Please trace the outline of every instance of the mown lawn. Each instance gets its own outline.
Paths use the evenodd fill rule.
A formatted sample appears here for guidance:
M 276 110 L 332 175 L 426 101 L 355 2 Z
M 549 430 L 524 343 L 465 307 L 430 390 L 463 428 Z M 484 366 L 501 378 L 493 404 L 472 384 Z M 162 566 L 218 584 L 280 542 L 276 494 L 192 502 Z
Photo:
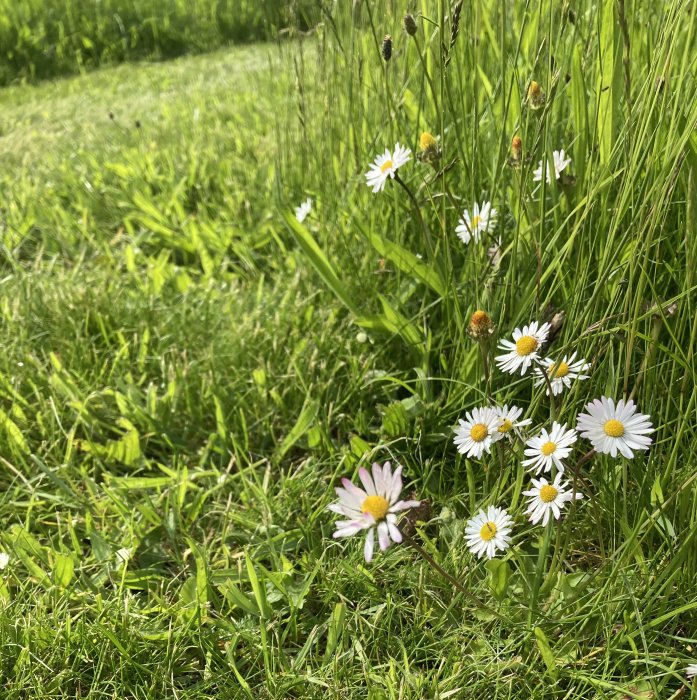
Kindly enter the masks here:
M 687 2 L 497 3 L 420 3 L 414 38 L 400 28 L 406 3 L 345 3 L 326 10 L 321 27 L 303 39 L 236 48 L 160 63 L 127 64 L 56 81 L 0 90 L 0 305 L 3 353 L 0 357 L 0 549 L 10 557 L 0 573 L 1 698 L 499 698 L 697 698 L 684 669 L 697 659 L 697 497 L 695 303 L 697 181 L 695 8 Z M 591 443 L 579 437 L 566 471 L 584 497 L 545 528 L 527 521 L 522 441 L 496 443 L 480 460 L 457 454 L 452 431 L 474 406 L 516 404 L 531 421 L 526 438 L 557 421 L 573 426 L 589 400 L 633 398 L 655 427 L 650 448 L 629 458 L 587 454 Z M 334 540 L 333 488 L 377 459 L 403 465 L 406 497 L 423 501 L 403 525 L 425 552 L 489 609 L 480 609 L 406 543 L 363 560 L 363 536 Z M 544 354 L 557 358 L 575 351 L 589 362 L 588 377 L 550 401 L 544 384 L 497 369 L 495 343 L 531 321 L 554 323 Z M 490 504 L 507 508 L 515 521 L 510 547 L 488 562 L 467 551 L 465 521 Z M 375 195 L 364 183 L 371 161 L 398 141 L 412 149 L 412 159 Z M 499 214 L 479 242 L 463 243 L 454 233 L 464 209 L 487 199 Z M 533 181 L 538 162 L 563 147 L 571 159 L 559 180 Z M 492 342 L 479 344 L 471 335 L 470 316 L 484 308 L 497 326 Z M 423 131 L 435 135 L 439 156 L 416 158 Z M 307 197 L 314 199 L 310 216 L 300 224 L 292 212 Z M 380 57 L 385 33 L 393 36 L 390 61 Z

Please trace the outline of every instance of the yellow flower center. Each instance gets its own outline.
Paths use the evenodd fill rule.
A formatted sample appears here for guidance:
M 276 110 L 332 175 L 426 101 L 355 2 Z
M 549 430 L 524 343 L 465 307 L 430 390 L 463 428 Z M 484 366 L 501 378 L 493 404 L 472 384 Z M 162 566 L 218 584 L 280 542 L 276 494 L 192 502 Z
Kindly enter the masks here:
M 541 91 L 540 85 L 535 81 L 531 81 L 528 91 L 528 98 L 539 98 Z
M 556 450 L 557 446 L 555 442 L 548 441 L 541 446 L 541 452 L 544 456 L 548 456 L 552 454 Z
M 506 433 L 510 431 L 512 429 L 513 425 L 511 421 L 505 418 L 503 422 L 499 428 L 499 432 L 502 433 Z
M 420 137 L 420 146 L 421 150 L 426 150 L 435 147 L 437 144 L 436 140 L 433 135 L 428 132 L 423 132 Z
M 611 419 L 606 421 L 604 425 L 604 431 L 608 436 L 617 438 L 622 436 L 625 432 L 625 428 L 623 424 L 619 420 Z
M 480 536 L 483 541 L 487 542 L 494 538 L 497 532 L 497 528 L 496 524 L 492 521 L 488 521 L 480 528 Z
M 381 172 L 384 173 L 393 167 L 393 162 L 390 158 L 383 163 L 380 167 Z
M 526 356 L 532 353 L 537 349 L 538 345 L 538 341 L 534 337 L 530 336 L 523 336 L 516 341 L 516 349 L 519 356 Z
M 372 515 L 376 522 L 384 519 L 389 509 L 389 502 L 383 497 L 375 495 L 369 495 L 363 502 L 361 508 L 362 512 Z
M 488 433 L 488 429 L 486 425 L 479 423 L 472 425 L 470 432 L 470 437 L 476 442 L 481 442 L 487 437 Z
M 553 364 L 550 368 L 550 378 L 560 378 L 564 377 L 569 374 L 570 368 L 566 362 L 560 362 L 558 366 Z
M 558 489 L 551 485 L 547 484 L 541 487 L 539 495 L 540 500 L 545 503 L 549 503 L 553 502 L 556 498 L 558 494 Z
M 470 225 L 471 229 L 474 229 L 478 227 L 482 218 L 478 215 L 474 215 L 471 219 Z

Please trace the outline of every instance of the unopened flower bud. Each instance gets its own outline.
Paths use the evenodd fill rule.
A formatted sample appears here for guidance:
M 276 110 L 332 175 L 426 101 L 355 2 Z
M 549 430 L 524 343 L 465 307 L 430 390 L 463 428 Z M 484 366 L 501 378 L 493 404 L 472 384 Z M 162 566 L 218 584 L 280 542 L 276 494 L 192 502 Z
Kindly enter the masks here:
M 535 110 L 540 109 L 545 103 L 546 97 L 539 84 L 533 80 L 530 83 L 527 93 L 527 101 L 530 107 Z
M 433 165 L 435 167 L 440 160 L 442 155 L 441 149 L 435 137 L 428 132 L 423 132 L 420 137 L 419 144 L 420 150 L 417 157 L 420 161 Z
M 520 166 L 522 158 L 522 141 L 521 136 L 515 135 L 511 142 L 511 148 L 510 152 L 509 163 L 512 167 L 516 168 Z
M 383 59 L 387 62 L 389 62 L 392 56 L 392 37 L 389 35 L 385 35 L 382 42 L 381 53 Z
M 489 315 L 484 310 L 477 310 L 471 315 L 468 331 L 471 337 L 476 340 L 481 341 L 488 339 L 495 332 L 495 325 Z
M 411 13 L 407 13 L 404 17 L 403 22 L 404 29 L 407 34 L 411 36 L 415 35 L 417 31 L 417 25 L 415 17 Z

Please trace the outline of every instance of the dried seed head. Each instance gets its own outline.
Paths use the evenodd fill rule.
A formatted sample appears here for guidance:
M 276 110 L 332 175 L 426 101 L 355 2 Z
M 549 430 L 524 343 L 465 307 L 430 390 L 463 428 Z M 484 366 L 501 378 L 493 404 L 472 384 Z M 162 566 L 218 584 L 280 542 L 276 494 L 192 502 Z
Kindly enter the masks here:
M 403 22 L 403 26 L 406 33 L 411 36 L 415 35 L 417 31 L 417 25 L 415 17 L 411 13 L 407 13 L 404 17 Z
M 445 67 L 447 68 L 451 59 L 451 53 L 458 37 L 460 25 L 460 16 L 464 0 L 457 0 L 453 8 L 451 18 L 451 32 L 450 41 L 445 62 Z
M 419 142 L 420 150 L 417 157 L 420 161 L 436 166 L 440 160 L 442 155 L 442 151 L 435 137 L 428 132 L 422 132 Z
M 495 332 L 495 325 L 489 315 L 484 310 L 476 310 L 471 316 L 468 329 L 470 336 L 477 341 L 483 341 L 488 339 Z
M 385 35 L 382 42 L 381 52 L 382 58 L 386 61 L 384 62 L 389 62 L 392 56 L 392 37 L 389 35 Z
M 530 82 L 527 93 L 527 102 L 530 107 L 535 110 L 540 109 L 545 103 L 546 97 L 539 84 L 534 80 Z

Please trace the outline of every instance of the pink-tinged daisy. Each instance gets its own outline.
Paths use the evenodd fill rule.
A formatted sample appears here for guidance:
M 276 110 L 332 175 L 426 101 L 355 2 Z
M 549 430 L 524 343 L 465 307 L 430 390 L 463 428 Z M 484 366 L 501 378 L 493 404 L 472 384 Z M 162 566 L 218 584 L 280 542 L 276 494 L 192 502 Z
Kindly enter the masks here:
M 490 559 L 496 555 L 497 550 L 503 551 L 510 546 L 511 532 L 513 522 L 506 510 L 490 505 L 486 510 L 482 509 L 474 517 L 467 521 L 465 536 L 468 549 L 480 558 L 485 555 Z
M 368 187 L 372 187 L 373 194 L 382 191 L 388 177 L 394 178 L 397 170 L 411 159 L 411 151 L 397 143 L 393 151 L 386 149 L 384 153 L 376 158 L 370 169 L 365 175 Z
M 455 431 L 454 443 L 460 453 L 470 457 L 481 458 L 484 451 L 491 453 L 491 444 L 504 436 L 498 431 L 502 421 L 495 409 L 490 407 L 480 407 L 465 414 L 466 420 L 459 419 L 459 426 Z
M 554 464 L 560 473 L 566 468 L 562 461 L 571 453 L 573 443 L 578 439 L 575 429 L 566 430 L 566 424 L 561 425 L 555 421 L 550 431 L 542 429 L 540 435 L 529 439 L 526 443 L 527 448 L 523 452 L 529 458 L 522 461 L 522 465 L 529 467 L 538 474 L 542 471 L 549 472 Z
M 495 358 L 497 365 L 502 371 L 514 374 L 520 369 L 521 376 L 525 374 L 532 364 L 539 359 L 539 350 L 546 340 L 550 330 L 550 326 L 547 322 L 540 326 L 536 321 L 520 329 L 516 328 L 513 333 L 513 342 L 506 340 L 501 340 L 498 347 L 502 350 L 506 350 L 506 353 Z
M 366 468 L 359 469 L 359 476 L 364 488 L 360 488 L 347 479 L 342 479 L 342 486 L 335 489 L 339 498 L 339 502 L 329 505 L 328 509 L 349 519 L 337 522 L 333 538 L 339 538 L 352 536 L 363 530 L 367 530 L 364 547 L 364 556 L 367 563 L 372 560 L 374 549 L 374 533 L 377 529 L 379 548 L 384 552 L 392 542 L 401 543 L 402 536 L 397 525 L 398 521 L 397 513 L 420 506 L 420 501 L 408 501 L 400 500 L 402 485 L 402 467 L 398 465 L 393 474 L 389 460 L 382 467 L 377 463 L 372 464 L 372 477 Z
M 582 493 L 566 490 L 568 483 L 561 481 L 563 472 L 559 471 L 556 475 L 553 483 L 548 483 L 544 477 L 537 479 L 532 479 L 533 488 L 522 493 L 530 499 L 526 514 L 530 514 L 530 521 L 535 525 L 542 519 L 542 526 L 547 525 L 551 512 L 557 521 L 561 514 L 561 510 L 566 502 L 583 498 Z
M 697 663 L 692 663 L 694 664 L 689 664 L 686 668 L 686 677 L 688 680 L 692 680 L 693 678 L 697 677 Z
M 591 442 L 596 451 L 616 457 L 618 452 L 624 456 L 631 459 L 634 455 L 633 450 L 647 450 L 652 441 L 648 435 L 654 431 L 649 415 L 638 413 L 633 400 L 619 400 L 616 405 L 612 398 L 602 397 L 586 405 L 586 413 L 581 413 L 577 420 L 577 428 L 581 435 Z
M 554 396 L 560 394 L 564 389 L 571 386 L 572 381 L 589 379 L 589 375 L 582 374 L 590 369 L 590 365 L 583 359 L 575 360 L 576 354 L 575 352 L 568 356 L 564 356 L 560 363 L 548 357 L 540 363 L 544 365 Z M 538 378 L 535 382 L 536 386 L 546 385 L 547 383 L 540 368 L 535 368 L 534 373 Z M 546 392 L 549 396 L 549 387 Z

